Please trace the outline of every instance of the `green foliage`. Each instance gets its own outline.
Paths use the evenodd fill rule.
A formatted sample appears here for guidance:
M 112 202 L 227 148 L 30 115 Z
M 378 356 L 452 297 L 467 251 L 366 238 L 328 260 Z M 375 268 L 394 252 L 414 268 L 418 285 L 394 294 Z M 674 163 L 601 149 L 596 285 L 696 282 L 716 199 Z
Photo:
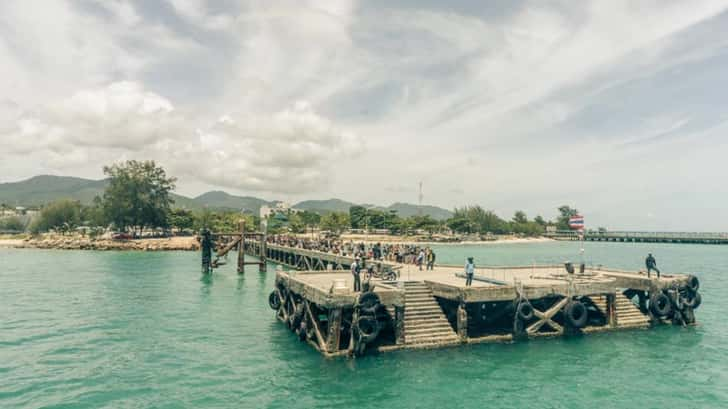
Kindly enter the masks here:
M 30 230 L 33 234 L 54 230 L 65 234 L 79 226 L 81 218 L 81 206 L 79 202 L 66 199 L 53 202 L 43 208 L 39 216 L 35 219 L 31 225 Z
M 361 229 L 365 228 L 367 222 L 366 217 L 367 219 L 367 209 L 362 206 L 356 205 L 349 208 L 349 213 L 350 225 L 352 229 Z
M 16 216 L 13 216 L 1 219 L 0 220 L 0 231 L 24 231 L 26 226 L 24 222 L 20 218 Z
M 174 201 L 170 198 L 170 192 L 174 189 L 176 179 L 172 177 L 167 177 L 165 170 L 157 166 L 154 161 L 138 161 L 133 160 L 103 168 L 105 173 L 110 179 L 109 184 L 104 192 L 103 205 L 105 216 L 121 231 L 130 228 L 141 231 L 146 227 L 168 227 L 167 216 Z
M 167 216 L 168 220 L 170 226 L 179 230 L 192 229 L 194 225 L 195 219 L 193 212 L 189 210 L 183 209 L 172 209 Z
M 249 215 L 244 215 L 238 212 L 230 211 L 222 211 L 216 212 L 208 209 L 204 209 L 193 213 L 193 219 L 192 228 L 196 231 L 206 228 L 214 232 L 221 232 L 234 233 L 239 232 L 239 222 L 244 219 L 247 230 L 257 230 L 258 226 L 257 219 Z
M 82 224 L 89 226 L 96 227 L 103 226 L 107 226 L 109 223 L 104 212 L 104 208 L 102 200 L 98 195 L 93 200 L 91 206 L 81 206 L 81 218 Z
M 570 217 L 578 215 L 578 210 L 566 205 L 564 205 L 558 208 L 559 213 L 560 213 L 557 219 L 556 225 L 559 230 L 569 230 L 569 226 L 568 222 Z
M 544 220 L 542 216 L 538 215 L 534 218 L 534 222 L 543 227 L 545 227 L 548 223 Z
M 342 231 L 350 226 L 350 217 L 348 214 L 341 212 L 332 212 L 322 216 L 320 226 L 323 230 L 327 230 L 338 233 L 341 233 Z

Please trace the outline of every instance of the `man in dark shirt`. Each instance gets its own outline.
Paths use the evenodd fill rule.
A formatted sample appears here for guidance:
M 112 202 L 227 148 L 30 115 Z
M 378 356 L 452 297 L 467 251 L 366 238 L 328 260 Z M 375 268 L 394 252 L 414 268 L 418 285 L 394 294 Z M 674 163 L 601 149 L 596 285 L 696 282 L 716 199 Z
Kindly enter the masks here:
M 657 268 L 656 264 L 656 260 L 650 252 L 648 256 L 645 261 L 647 270 L 648 278 L 650 277 L 650 274 L 652 270 L 656 271 L 658 279 L 659 277 L 660 279 L 660 270 Z

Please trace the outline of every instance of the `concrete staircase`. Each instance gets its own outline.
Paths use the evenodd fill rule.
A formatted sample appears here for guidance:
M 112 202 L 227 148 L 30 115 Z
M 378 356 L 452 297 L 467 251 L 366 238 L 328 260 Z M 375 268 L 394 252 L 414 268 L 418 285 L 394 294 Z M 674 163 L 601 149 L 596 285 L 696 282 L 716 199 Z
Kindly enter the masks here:
M 625 328 L 646 327 L 650 325 L 649 317 L 642 313 L 638 307 L 630 300 L 621 293 L 616 293 L 616 315 L 617 327 Z
M 616 293 L 616 324 L 618 328 L 633 328 L 646 327 L 650 325 L 649 317 L 642 313 L 638 307 L 630 300 L 621 293 Z M 607 297 L 603 295 L 598 296 L 591 296 L 590 298 L 600 311 L 607 315 Z
M 422 347 L 437 346 L 460 343 L 460 339 L 450 325 L 441 308 L 428 286 L 422 282 L 406 281 L 405 286 L 405 311 L 404 334 L 405 344 L 409 346 Z

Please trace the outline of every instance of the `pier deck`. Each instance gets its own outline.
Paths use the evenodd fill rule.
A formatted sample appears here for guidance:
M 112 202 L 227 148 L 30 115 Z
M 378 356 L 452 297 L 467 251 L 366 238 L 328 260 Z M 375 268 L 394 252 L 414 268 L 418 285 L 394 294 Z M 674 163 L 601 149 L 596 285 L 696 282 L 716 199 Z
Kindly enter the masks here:
M 363 353 L 365 348 L 383 351 L 411 348 L 435 348 L 475 342 L 504 342 L 535 337 L 564 335 L 640 327 L 666 323 L 689 325 L 695 322 L 693 311 L 700 303 L 697 280 L 693 275 L 673 274 L 648 278 L 644 273 L 586 267 L 583 273 L 568 273 L 564 266 L 491 267 L 477 268 L 472 286 L 466 287 L 461 266 L 436 266 L 433 271 L 421 270 L 414 266 L 383 262 L 377 268 L 397 269 L 400 277 L 394 282 L 371 278 L 374 295 L 353 291 L 353 275 L 346 269 L 353 261 L 349 258 L 307 250 L 269 246 L 269 259 L 284 258 L 289 266 L 328 266 L 336 270 L 277 271 L 275 291 L 271 295 L 271 307 L 277 309 L 277 317 L 326 356 Z M 361 272 L 362 281 L 366 281 L 366 272 Z

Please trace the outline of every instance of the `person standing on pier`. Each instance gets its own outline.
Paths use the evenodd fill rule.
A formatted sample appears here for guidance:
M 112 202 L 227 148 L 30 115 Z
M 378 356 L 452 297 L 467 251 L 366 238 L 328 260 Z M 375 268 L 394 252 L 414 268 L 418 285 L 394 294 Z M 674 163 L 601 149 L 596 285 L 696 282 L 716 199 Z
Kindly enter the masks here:
M 354 282 L 354 292 L 360 292 L 361 290 L 361 286 L 360 273 L 361 269 L 360 264 L 360 257 L 357 256 L 351 266 L 351 272 L 353 276 Z
M 473 257 L 468 257 L 467 262 L 465 266 L 466 282 L 466 286 L 471 286 L 475 270 L 474 260 Z
M 420 271 L 422 271 L 422 267 L 425 259 L 425 255 L 424 250 L 421 249 L 416 259 L 416 263 Z
M 428 250 L 426 258 L 427 262 L 427 266 L 426 269 L 428 270 L 432 270 L 434 269 L 434 265 L 436 258 L 435 252 L 433 250 L 429 249 Z
M 660 278 L 660 271 L 657 267 L 656 264 L 656 260 L 653 255 L 649 252 L 648 256 L 645 261 L 647 270 L 648 278 L 650 277 L 650 274 L 653 269 L 657 274 L 657 277 Z

